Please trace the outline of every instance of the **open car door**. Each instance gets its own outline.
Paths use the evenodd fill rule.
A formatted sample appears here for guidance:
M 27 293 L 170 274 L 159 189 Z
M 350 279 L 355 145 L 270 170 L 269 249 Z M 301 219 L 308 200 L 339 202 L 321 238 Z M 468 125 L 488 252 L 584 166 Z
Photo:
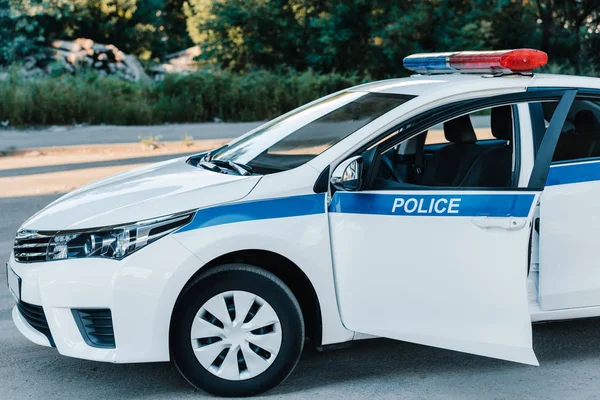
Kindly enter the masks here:
M 528 364 L 539 365 L 532 348 L 532 332 L 526 284 L 528 269 L 529 242 L 534 211 L 544 186 L 553 151 L 567 112 L 575 96 L 575 90 L 565 91 L 541 143 L 527 188 L 494 190 L 457 188 L 453 190 L 424 187 L 396 190 L 337 191 L 331 199 L 329 217 L 336 288 L 342 321 L 348 329 L 363 333 Z
M 539 196 L 539 192 L 455 192 L 429 190 L 425 193 L 414 191 L 336 193 L 330 206 L 330 220 L 334 266 L 339 306 L 344 325 L 353 331 L 529 364 L 538 365 L 532 346 L 531 324 L 526 289 L 528 246 L 533 210 Z M 417 214 L 419 209 L 434 212 Z

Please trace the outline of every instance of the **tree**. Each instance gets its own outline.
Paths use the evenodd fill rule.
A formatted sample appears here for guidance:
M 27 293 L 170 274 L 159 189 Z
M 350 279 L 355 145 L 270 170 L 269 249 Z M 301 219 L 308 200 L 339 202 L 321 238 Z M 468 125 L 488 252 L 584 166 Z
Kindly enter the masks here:
M 275 70 L 287 69 L 300 71 L 310 69 L 320 72 L 339 71 L 380 78 L 407 74 L 402 67 L 402 58 L 411 53 L 473 49 L 499 49 L 525 47 L 540 48 L 548 53 L 551 61 L 575 66 L 577 71 L 593 66 L 600 67 L 600 0 L 299 0 L 0 0 L 0 63 L 8 63 L 49 44 L 51 40 L 87 37 L 101 43 L 110 43 L 143 59 L 161 60 L 166 54 L 197 44 L 201 47 L 203 63 L 234 71 L 243 71 L 256 68 Z
M 10 0 L 0 0 L 0 64 L 8 63 L 13 61 L 15 57 L 15 51 L 16 37 L 15 33 L 16 29 L 16 21 L 11 11 Z
M 121 49 L 145 59 L 153 58 L 158 59 L 168 53 L 177 51 L 193 45 L 186 31 L 183 9 L 184 0 L 0 0 L 0 63 L 9 62 L 16 56 L 33 51 L 36 46 L 45 46 L 54 39 L 74 39 L 80 37 L 89 38 L 97 42 L 115 44 Z
M 61 24 L 73 8 L 72 2 L 61 0 L 0 0 L 0 64 L 10 63 L 39 50 L 39 46 L 43 45 L 46 40 L 46 33 L 61 30 L 66 27 Z
M 537 15 L 541 23 L 541 29 L 540 48 L 549 54 L 551 59 L 562 61 L 568 60 L 571 64 L 579 66 L 584 50 L 582 39 L 587 33 L 594 33 L 598 25 L 598 9 L 600 5 L 600 0 L 535 0 Z
M 165 42 L 166 32 L 163 25 L 163 17 L 162 13 L 165 6 L 165 0 L 82 0 L 78 15 L 73 21 L 71 30 L 61 32 L 63 38 L 72 39 L 78 37 L 89 38 L 97 42 L 114 44 L 122 50 L 128 53 L 132 53 L 144 59 L 149 59 L 155 56 L 164 55 L 167 49 Z
M 307 1 L 293 0 L 230 0 L 226 1 L 190 0 L 185 11 L 189 18 L 188 29 L 193 40 L 201 46 L 203 53 L 202 58 L 208 62 L 215 63 L 225 68 L 239 71 L 247 67 L 258 66 L 272 68 L 278 65 L 287 64 L 295 68 L 305 69 L 306 38 L 308 25 L 307 19 L 313 7 L 305 8 Z
M 186 4 L 188 0 L 167 0 L 162 10 L 162 14 L 163 26 L 165 34 L 164 38 L 165 48 L 168 53 L 173 53 L 193 46 L 193 42 L 187 31 L 187 18 L 184 12 L 184 4 Z

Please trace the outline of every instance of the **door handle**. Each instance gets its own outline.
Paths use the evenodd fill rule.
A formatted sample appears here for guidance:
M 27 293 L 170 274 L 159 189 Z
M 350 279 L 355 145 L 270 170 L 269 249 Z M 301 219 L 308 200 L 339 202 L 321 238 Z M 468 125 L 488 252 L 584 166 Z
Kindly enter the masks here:
M 497 228 L 495 229 L 515 230 L 519 230 L 525 227 L 527 221 L 526 218 L 499 217 L 490 217 L 485 216 L 481 217 L 473 217 L 471 220 L 474 225 L 480 228 L 485 229 L 490 229 Z

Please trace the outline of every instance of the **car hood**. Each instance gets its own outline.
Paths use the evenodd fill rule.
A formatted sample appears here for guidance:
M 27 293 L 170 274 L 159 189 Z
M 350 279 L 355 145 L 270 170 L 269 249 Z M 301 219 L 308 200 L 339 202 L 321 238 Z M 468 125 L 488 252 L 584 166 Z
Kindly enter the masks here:
M 93 228 L 134 222 L 237 200 L 246 196 L 260 179 L 260 176 L 240 176 L 223 174 L 192 166 L 186 163 L 186 158 L 180 158 L 139 168 L 104 179 L 76 190 L 60 198 L 36 214 L 23 224 L 22 229 L 54 231 Z

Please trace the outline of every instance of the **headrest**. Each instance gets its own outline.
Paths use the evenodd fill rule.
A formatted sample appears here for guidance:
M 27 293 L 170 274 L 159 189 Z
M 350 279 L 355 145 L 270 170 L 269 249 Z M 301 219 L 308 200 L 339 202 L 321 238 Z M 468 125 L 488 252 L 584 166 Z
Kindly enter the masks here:
M 444 132 L 446 140 L 453 143 L 468 144 L 475 143 L 477 140 L 477 138 L 470 119 L 469 115 L 463 115 L 463 116 L 444 122 Z
M 595 116 L 593 112 L 589 110 L 582 110 L 577 112 L 574 119 L 574 124 L 576 132 L 581 135 L 590 136 L 595 136 L 600 135 L 600 127 L 598 121 Z
M 491 131 L 493 136 L 498 139 L 509 141 L 513 140 L 513 124 L 512 111 L 511 106 L 503 106 L 492 108 L 491 113 Z

